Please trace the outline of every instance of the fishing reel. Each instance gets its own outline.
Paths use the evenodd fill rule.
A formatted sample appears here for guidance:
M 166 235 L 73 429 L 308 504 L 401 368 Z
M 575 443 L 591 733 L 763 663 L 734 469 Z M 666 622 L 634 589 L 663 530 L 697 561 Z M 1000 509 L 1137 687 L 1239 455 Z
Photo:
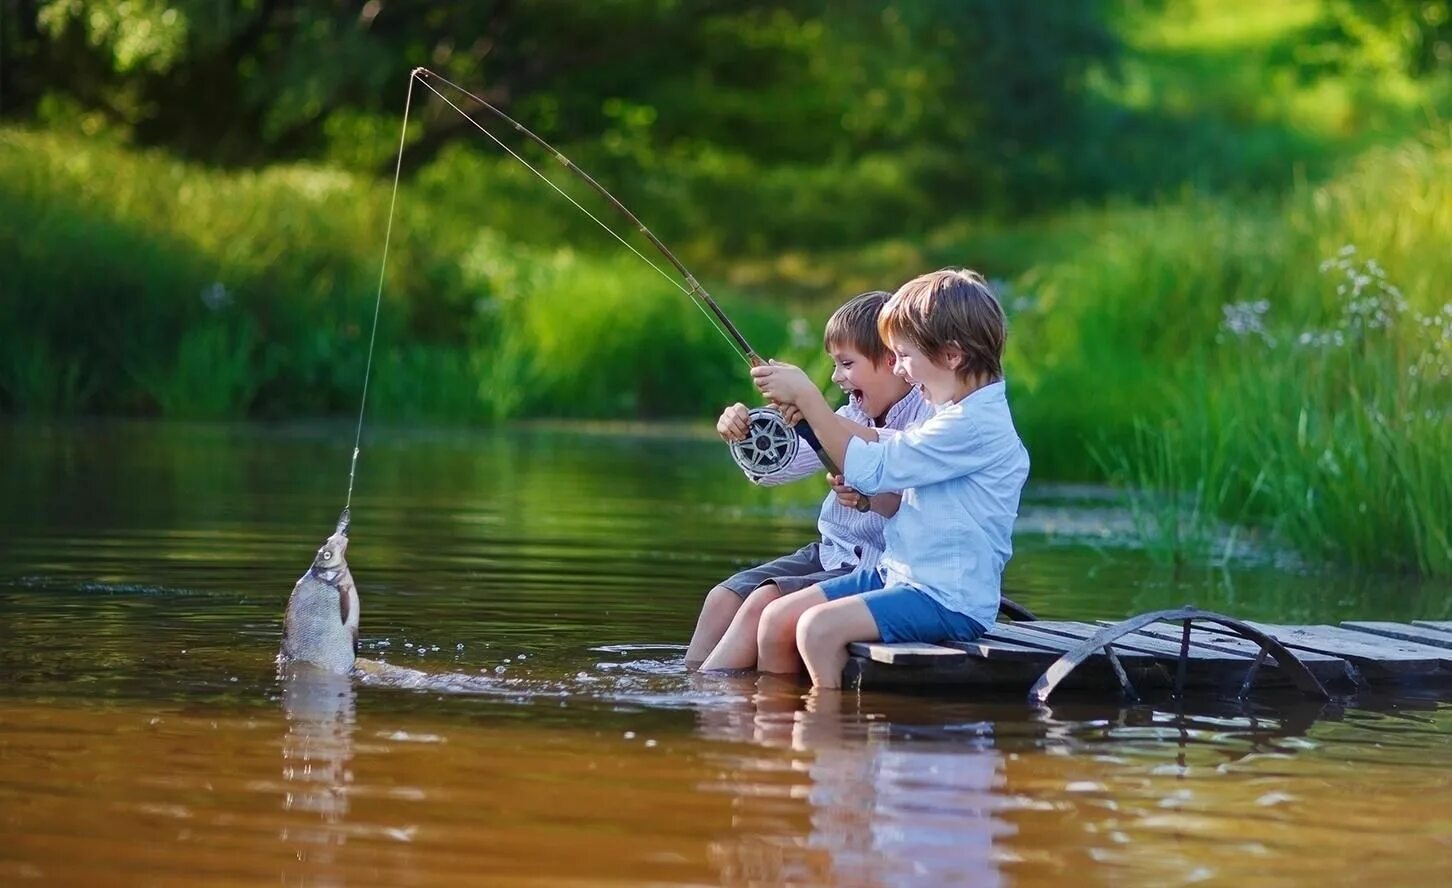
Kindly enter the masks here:
M 730 444 L 730 450 L 733 460 L 742 470 L 756 480 L 782 471 L 797 455 L 801 439 L 795 430 L 787 424 L 779 411 L 770 407 L 756 407 L 749 411 L 748 433 L 745 438 Z
M 815 452 L 825 468 L 834 475 L 842 473 L 822 447 L 814 431 L 804 422 L 800 422 L 794 427 L 787 424 L 781 412 L 774 407 L 758 407 L 750 410 L 747 437 L 730 444 L 730 452 L 735 463 L 755 481 L 782 471 L 793 461 L 803 440 Z M 860 512 L 868 512 L 871 508 L 871 498 L 859 493 L 855 507 Z

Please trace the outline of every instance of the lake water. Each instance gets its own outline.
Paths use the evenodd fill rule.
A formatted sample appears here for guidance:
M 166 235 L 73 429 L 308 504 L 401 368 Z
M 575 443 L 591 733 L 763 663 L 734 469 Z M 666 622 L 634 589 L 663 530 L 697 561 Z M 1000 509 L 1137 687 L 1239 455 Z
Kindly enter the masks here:
M 703 592 L 733 569 L 792 549 L 812 537 L 818 487 L 757 491 L 736 474 L 719 443 L 665 429 L 524 429 L 470 433 L 374 429 L 363 441 L 349 560 L 361 591 L 364 656 L 456 678 L 409 689 L 354 681 L 284 686 L 273 669 L 286 595 L 336 521 L 346 488 L 352 429 L 343 425 L 260 427 L 97 422 L 0 427 L 0 880 L 124 884 L 701 884 L 982 885 L 1093 881 L 1142 884 L 1441 883 L 1452 870 L 1452 705 L 1434 691 L 1407 690 L 1320 703 L 1194 701 L 1185 711 L 1066 697 L 1036 711 L 1014 696 L 819 694 L 780 680 L 687 675 L 680 660 Z M 1125 517 L 1093 490 L 1030 488 L 1005 586 L 1043 617 L 1101 619 L 1190 602 L 1248 617 L 1295 622 L 1452 617 L 1452 589 L 1287 570 L 1272 559 L 1172 573 L 1125 544 Z

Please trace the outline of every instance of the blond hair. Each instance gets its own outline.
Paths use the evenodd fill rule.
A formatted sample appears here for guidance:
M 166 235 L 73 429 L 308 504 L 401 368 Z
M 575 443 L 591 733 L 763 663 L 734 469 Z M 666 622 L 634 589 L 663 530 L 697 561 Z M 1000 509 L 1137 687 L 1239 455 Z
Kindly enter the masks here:
M 906 339 L 915 344 L 931 362 L 944 366 L 949 348 L 957 349 L 964 358 L 956 369 L 957 376 L 964 381 L 977 378 L 991 381 L 1002 377 L 1002 359 L 1006 337 L 1006 320 L 1001 306 L 982 276 L 971 270 L 950 268 L 924 274 L 903 284 L 882 308 L 877 320 L 878 331 L 883 340 Z
M 829 350 L 834 346 L 846 346 L 854 349 L 865 357 L 875 366 L 879 366 L 889 356 L 889 349 L 879 333 L 878 316 L 891 294 L 884 291 L 870 291 L 854 297 L 836 310 L 828 320 L 824 333 L 824 347 Z

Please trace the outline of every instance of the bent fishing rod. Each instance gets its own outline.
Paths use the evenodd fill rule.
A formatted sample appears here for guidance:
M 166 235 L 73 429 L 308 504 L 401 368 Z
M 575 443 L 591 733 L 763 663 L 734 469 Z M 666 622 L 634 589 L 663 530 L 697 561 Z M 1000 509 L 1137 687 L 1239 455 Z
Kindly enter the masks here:
M 543 138 L 488 101 L 427 68 L 418 67 L 411 71 L 389 217 L 383 263 L 385 269 L 414 83 L 421 84 L 588 217 L 689 298 L 733 348 L 752 368 L 768 363 L 756 352 L 718 303 L 687 268 L 639 218 L 603 186 Z M 552 155 L 564 167 L 584 181 L 622 215 L 663 255 L 685 281 L 684 285 L 651 260 L 526 160 L 436 87 L 434 81 L 466 97 Z M 780 411 L 770 406 L 751 409 L 747 438 L 731 444 L 732 459 L 755 480 L 781 472 L 795 457 L 800 441 L 805 441 L 828 471 L 839 476 L 841 471 L 804 419 L 789 427 Z M 860 495 L 858 509 L 865 512 L 870 505 L 866 495 Z M 365 370 L 364 397 L 366 402 L 367 375 Z M 354 468 L 359 450 L 355 441 Z M 361 436 L 362 410 L 360 406 L 359 430 Z M 352 474 L 350 470 L 349 495 L 351 499 Z M 377 307 L 373 326 L 376 333 Z

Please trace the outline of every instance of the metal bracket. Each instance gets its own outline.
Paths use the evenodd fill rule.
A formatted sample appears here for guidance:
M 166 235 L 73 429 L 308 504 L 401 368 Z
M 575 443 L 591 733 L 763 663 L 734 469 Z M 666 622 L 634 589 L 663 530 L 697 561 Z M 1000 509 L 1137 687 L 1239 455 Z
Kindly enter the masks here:
M 1232 617 L 1187 606 L 1180 608 L 1142 614 L 1104 628 L 1065 653 L 1042 674 L 1029 691 L 1029 703 L 1043 704 L 1062 681 L 1084 661 L 1103 648 L 1108 654 L 1122 685 L 1128 687 L 1128 680 L 1110 647 L 1112 642 L 1149 624 L 1160 621 L 1181 621 L 1184 626 L 1176 673 L 1175 694 L 1182 695 L 1189 657 L 1190 624 L 1196 620 L 1220 625 L 1258 644 L 1261 649 L 1259 657 L 1251 664 L 1241 690 L 1242 695 L 1247 692 L 1264 658 L 1268 655 L 1300 691 L 1308 696 L 1326 700 L 1330 696 L 1308 668 L 1288 649 L 1274 638 Z
M 1027 608 L 1005 596 L 1000 596 L 999 615 L 1008 617 L 1015 622 L 1025 622 L 1037 620 L 1036 615 Z

